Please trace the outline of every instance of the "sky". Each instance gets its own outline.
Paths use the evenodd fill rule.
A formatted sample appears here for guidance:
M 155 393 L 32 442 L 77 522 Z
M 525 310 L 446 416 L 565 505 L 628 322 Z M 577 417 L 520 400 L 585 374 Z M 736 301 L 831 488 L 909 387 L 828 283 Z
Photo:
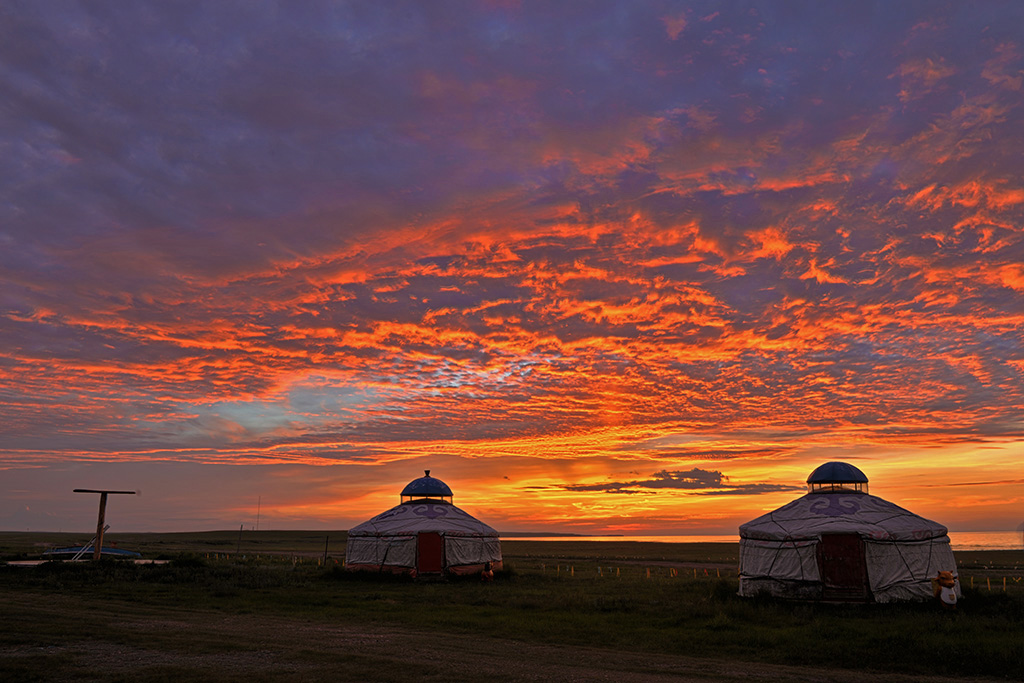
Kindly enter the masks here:
M 136 490 L 107 504 L 111 532 L 228 529 L 346 529 L 398 503 L 401 487 L 427 469 L 452 487 L 456 504 L 500 530 L 616 534 L 721 534 L 802 494 L 809 472 L 830 459 L 853 463 L 869 476 L 871 492 L 957 530 L 1013 530 L 1024 518 L 1024 5 L 1017 2 L 515 2 L 52 2 L 0 4 L 0 529 L 86 531 L 95 527 L 97 499 L 73 488 Z

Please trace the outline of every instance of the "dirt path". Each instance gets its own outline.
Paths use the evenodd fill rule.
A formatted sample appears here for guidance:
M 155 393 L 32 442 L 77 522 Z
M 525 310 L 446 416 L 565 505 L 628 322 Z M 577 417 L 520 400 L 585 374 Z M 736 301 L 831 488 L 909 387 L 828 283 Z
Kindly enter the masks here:
M 673 656 L 631 653 L 584 647 L 547 646 L 498 639 L 411 632 L 392 629 L 302 625 L 247 616 L 232 616 L 199 626 L 191 622 L 141 622 L 131 625 L 133 629 L 187 632 L 196 640 L 196 647 L 158 649 L 104 641 L 35 648 L 0 649 L 0 658 L 43 652 L 47 657 L 62 656 L 76 660 L 74 668 L 46 681 L 81 680 L 95 674 L 100 680 L 115 675 L 140 680 L 171 675 L 177 680 L 304 680 L 324 676 L 343 681 L 591 681 L 655 682 L 664 681 L 806 681 L 919 683 L 966 680 L 871 674 Z M 247 642 L 233 652 L 203 650 L 232 640 Z
M 841 672 L 674 656 L 632 653 L 597 648 L 542 645 L 502 639 L 404 631 L 384 628 L 353 628 L 341 626 L 305 626 L 292 633 L 293 637 L 317 643 L 316 648 L 328 651 L 353 650 L 376 663 L 382 671 L 392 672 L 395 680 L 410 680 L 404 673 L 413 661 L 434 672 L 434 676 L 417 675 L 420 680 L 468 681 L 491 680 L 568 682 L 573 681 L 724 681 L 831 681 L 840 682 L 871 681 L 896 683 L 952 681 L 947 679 L 871 675 L 863 672 Z M 252 627 L 273 627 L 272 623 L 261 623 L 230 616 L 218 626 L 230 632 L 251 632 Z
M 178 609 L 114 615 L 90 612 L 87 617 L 69 608 L 74 599 L 64 596 L 40 605 L 37 597 L 25 596 L 5 606 L 6 618 L 0 622 L 0 679 L 60 681 L 117 680 L 150 681 L 306 681 L 323 678 L 338 681 L 621 681 L 625 682 L 694 681 L 814 681 L 896 683 L 936 683 L 966 680 L 875 674 L 620 651 L 598 648 L 535 644 L 506 639 L 405 630 L 388 626 L 310 623 L 294 619 L 253 614 L 219 614 L 211 611 Z

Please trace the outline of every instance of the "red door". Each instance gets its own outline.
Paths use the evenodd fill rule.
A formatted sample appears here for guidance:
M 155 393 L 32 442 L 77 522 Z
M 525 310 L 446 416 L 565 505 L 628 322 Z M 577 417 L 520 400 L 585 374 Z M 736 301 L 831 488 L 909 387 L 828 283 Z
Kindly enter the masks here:
M 819 567 L 824 587 L 824 598 L 831 599 L 863 600 L 869 597 L 863 542 L 858 534 L 828 534 L 822 536 L 819 548 Z
M 417 548 L 417 570 L 418 574 L 431 573 L 442 573 L 444 566 L 444 546 L 443 539 L 440 534 L 432 532 L 418 533 Z

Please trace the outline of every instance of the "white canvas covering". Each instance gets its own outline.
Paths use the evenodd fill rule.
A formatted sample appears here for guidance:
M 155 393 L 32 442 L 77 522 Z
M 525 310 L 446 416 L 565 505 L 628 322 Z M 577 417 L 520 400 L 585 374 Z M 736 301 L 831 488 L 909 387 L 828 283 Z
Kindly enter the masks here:
M 812 598 L 821 596 L 823 584 L 819 566 L 818 547 L 823 534 L 855 534 L 862 539 L 869 588 L 875 601 L 882 602 L 907 599 L 927 599 L 932 597 L 931 579 L 940 571 L 957 571 L 945 526 L 916 515 L 886 500 L 864 493 L 811 493 L 740 526 L 740 594 L 748 596 L 763 593 L 784 597 Z
M 416 563 L 416 536 L 394 536 L 381 538 L 375 537 L 349 537 L 346 548 L 346 565 L 350 566 L 359 565 L 382 567 L 413 567 Z
M 415 569 L 417 562 L 417 541 L 419 533 L 437 533 L 444 539 L 445 569 L 456 570 L 460 567 L 482 565 L 487 562 L 497 565 L 502 561 L 498 531 L 450 503 L 417 501 L 400 504 L 351 529 L 349 533 L 346 551 L 346 564 L 351 567 L 385 567 L 393 569 Z
M 501 562 L 500 540 L 496 537 L 464 537 L 453 535 L 445 535 L 445 553 L 446 561 L 449 566 L 472 565 L 488 562 Z

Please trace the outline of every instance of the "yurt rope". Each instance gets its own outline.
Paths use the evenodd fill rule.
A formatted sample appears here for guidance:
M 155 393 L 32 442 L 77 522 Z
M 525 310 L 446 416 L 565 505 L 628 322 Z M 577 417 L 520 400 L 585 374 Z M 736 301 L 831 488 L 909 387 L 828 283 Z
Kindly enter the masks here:
M 785 526 L 775 519 L 774 515 L 774 511 L 769 513 L 769 520 L 775 524 L 783 531 L 785 535 L 782 542 L 778 546 L 768 570 L 768 576 L 771 577 L 780 554 L 786 543 L 791 544 L 799 558 L 800 554 L 800 550 L 792 538 L 791 534 Z M 809 580 L 804 576 L 804 566 L 803 557 L 800 557 L 800 580 L 803 581 Z
M 892 533 L 882 525 L 882 523 L 900 516 L 894 514 L 887 518 L 870 524 L 883 530 L 889 538 L 887 540 L 893 547 L 903 563 L 907 571 L 907 574 L 911 577 L 910 581 L 915 582 L 919 580 L 914 574 L 913 570 L 903 553 L 901 548 L 901 544 L 897 539 L 892 537 Z M 932 547 L 934 542 L 934 537 L 928 537 L 929 560 L 927 566 L 931 566 Z M 905 583 L 908 581 L 897 581 L 879 588 L 886 588 L 897 583 Z

